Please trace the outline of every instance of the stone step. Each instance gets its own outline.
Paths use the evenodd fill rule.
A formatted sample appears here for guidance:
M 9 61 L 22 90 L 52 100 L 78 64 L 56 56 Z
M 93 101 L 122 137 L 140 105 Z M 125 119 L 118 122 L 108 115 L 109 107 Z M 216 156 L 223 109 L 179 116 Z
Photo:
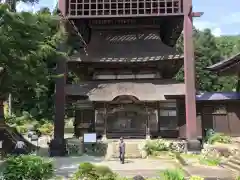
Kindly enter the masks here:
M 240 171 L 240 166 L 237 165 L 231 162 L 225 162 L 227 163 L 223 163 L 222 166 L 225 168 L 230 170 L 235 173 L 239 173 Z
M 233 158 L 232 158 L 228 161 L 240 167 L 240 158 L 235 157 Z
M 145 140 L 140 140 L 142 141 L 125 141 L 126 146 L 125 153 L 125 157 L 128 158 L 142 158 L 144 155 L 142 151 Z M 107 158 L 109 159 L 112 158 L 119 158 L 119 142 L 113 142 L 108 144 L 107 154 Z

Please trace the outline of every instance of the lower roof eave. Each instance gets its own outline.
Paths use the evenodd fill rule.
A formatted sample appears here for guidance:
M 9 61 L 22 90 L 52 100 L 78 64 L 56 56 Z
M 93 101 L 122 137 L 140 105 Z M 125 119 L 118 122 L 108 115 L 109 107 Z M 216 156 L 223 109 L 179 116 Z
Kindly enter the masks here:
M 174 95 L 179 95 L 184 94 L 185 89 L 183 83 L 171 83 L 166 81 L 161 83 L 151 82 L 143 82 L 139 83 L 135 82 L 118 82 L 112 83 L 114 82 L 106 83 L 108 82 L 102 83 L 91 83 L 79 85 L 66 85 L 65 90 L 67 96 L 73 96 L 81 98 L 82 97 L 87 97 L 91 101 L 105 101 L 109 102 L 114 100 L 118 97 L 123 96 L 133 96 L 136 100 L 150 102 L 167 100 L 165 95 L 169 94 Z

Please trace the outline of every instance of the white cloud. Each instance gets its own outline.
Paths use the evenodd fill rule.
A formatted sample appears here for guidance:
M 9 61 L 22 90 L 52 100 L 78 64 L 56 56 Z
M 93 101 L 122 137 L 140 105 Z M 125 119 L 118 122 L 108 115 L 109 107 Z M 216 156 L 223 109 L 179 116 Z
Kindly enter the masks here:
M 17 2 L 16 10 L 19 11 L 33 11 L 34 13 L 35 9 L 35 6 L 33 5 L 21 2 L 19 2 L 18 4 Z
M 221 36 L 222 35 L 222 31 L 221 28 L 216 28 L 212 30 L 212 34 L 217 37 Z
M 194 21 L 193 23 L 196 28 L 200 30 L 203 30 L 207 28 L 211 29 L 215 27 L 215 24 L 212 23 L 208 21 L 204 21 L 196 20 L 198 21 Z
M 203 30 L 207 28 L 211 30 L 213 35 L 218 37 L 222 35 L 223 34 L 221 29 L 217 24 L 209 22 L 210 21 L 203 21 L 197 20 L 199 21 L 195 21 L 194 24 L 195 27 L 200 30 Z

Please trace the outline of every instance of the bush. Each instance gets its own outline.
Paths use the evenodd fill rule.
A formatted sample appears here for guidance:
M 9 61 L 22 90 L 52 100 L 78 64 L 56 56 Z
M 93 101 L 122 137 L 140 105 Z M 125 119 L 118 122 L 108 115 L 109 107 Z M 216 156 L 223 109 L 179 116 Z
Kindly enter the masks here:
M 91 156 L 105 156 L 107 152 L 107 150 L 108 144 L 103 142 L 98 142 L 93 145 L 91 144 L 84 144 L 84 152 L 87 154 Z
M 14 157 L 10 157 L 6 160 L 5 165 L 3 172 L 3 175 L 5 180 L 45 180 L 50 178 L 53 177 L 54 171 L 54 170 L 52 162 L 44 160 L 43 158 L 37 156 L 31 155 L 21 155 L 23 156 Z
M 72 179 L 73 180 L 77 180 L 85 178 L 85 179 L 90 180 L 115 180 L 117 179 L 117 175 L 114 173 L 112 171 L 109 167 L 105 166 L 96 166 L 90 163 L 81 163 L 79 167 L 77 172 L 74 175 Z
M 23 134 L 27 133 L 28 130 L 26 126 L 22 125 L 18 126 L 16 126 L 17 131 L 21 134 Z
M 38 128 L 38 130 L 42 133 L 40 134 L 47 135 L 51 135 L 53 132 L 54 127 L 52 123 L 46 122 L 48 123 L 45 123 Z
M 145 144 L 144 149 L 148 155 L 152 155 L 156 152 L 164 151 L 168 151 L 169 149 L 169 143 L 161 139 L 157 139 L 159 140 L 155 140 L 149 141 Z
M 217 142 L 219 143 L 223 143 L 226 144 L 231 143 L 231 137 L 223 134 L 221 133 L 214 133 L 213 135 L 209 137 L 207 142 L 210 144 L 213 144 Z
M 180 169 L 172 169 L 168 170 L 164 170 L 160 175 L 160 176 L 162 179 L 163 180 L 184 180 L 184 174 L 182 170 Z

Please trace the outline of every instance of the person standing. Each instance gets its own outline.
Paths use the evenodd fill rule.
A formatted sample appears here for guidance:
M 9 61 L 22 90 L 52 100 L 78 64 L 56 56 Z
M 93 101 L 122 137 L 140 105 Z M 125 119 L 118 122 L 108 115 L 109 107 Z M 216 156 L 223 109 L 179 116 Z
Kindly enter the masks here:
M 13 154 L 18 155 L 26 154 L 25 147 L 26 149 L 26 146 L 24 142 L 20 140 L 16 142 L 15 149 L 15 153 Z
M 124 164 L 125 156 L 125 142 L 124 142 L 122 137 L 120 138 L 119 149 L 119 155 L 120 161 L 123 165 Z

